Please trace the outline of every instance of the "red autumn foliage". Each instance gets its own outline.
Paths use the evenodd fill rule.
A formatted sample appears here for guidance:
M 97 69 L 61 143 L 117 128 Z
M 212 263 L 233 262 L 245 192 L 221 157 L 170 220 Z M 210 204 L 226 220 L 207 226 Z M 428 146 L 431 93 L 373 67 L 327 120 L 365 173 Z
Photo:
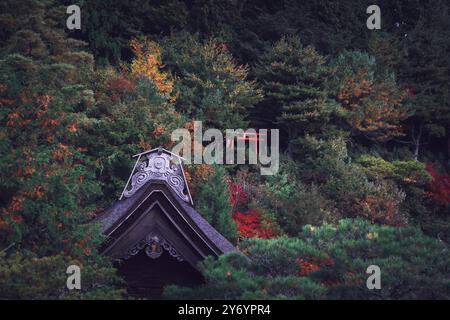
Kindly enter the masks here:
M 109 81 L 108 86 L 108 88 L 111 94 L 112 99 L 116 101 L 121 99 L 124 95 L 133 92 L 134 88 L 134 83 L 122 75 L 120 75 L 115 78 Z
M 438 173 L 436 169 L 434 168 L 432 164 L 427 164 L 426 169 L 434 179 L 428 184 L 430 191 L 428 195 L 435 202 L 439 204 L 444 205 L 450 204 L 450 175 L 446 174 L 442 174 Z
M 244 213 L 239 212 L 239 211 L 234 214 L 233 219 L 236 222 L 239 234 L 243 237 L 250 238 L 257 238 L 266 239 L 274 237 L 276 235 L 274 230 L 270 226 L 270 222 L 263 218 L 259 212 L 255 210 L 250 209 L 248 212 Z
M 300 258 L 296 261 L 299 267 L 299 276 L 307 276 L 312 273 L 318 271 L 320 268 L 320 266 L 314 262 L 306 261 Z
M 329 267 L 327 268 L 334 266 L 334 262 L 332 258 L 322 259 L 315 259 L 315 258 L 308 260 L 298 258 L 296 261 L 299 267 L 299 276 L 308 276 L 308 275 L 321 269 L 322 268 Z
M 251 190 L 245 187 L 245 181 L 241 181 L 241 183 L 230 181 L 228 190 L 230 195 L 230 202 L 235 213 L 232 218 L 236 223 L 239 235 L 246 238 L 257 238 L 266 239 L 274 237 L 278 234 L 277 228 L 273 221 L 257 210 L 255 209 L 245 209 L 248 208 L 251 198 Z
M 386 224 L 392 226 L 399 226 L 404 225 L 406 221 L 404 217 L 401 213 L 398 201 L 395 199 L 393 199 L 386 197 L 367 195 L 361 201 L 354 205 L 355 212 L 359 212 L 361 216 L 375 223 L 381 223 Z

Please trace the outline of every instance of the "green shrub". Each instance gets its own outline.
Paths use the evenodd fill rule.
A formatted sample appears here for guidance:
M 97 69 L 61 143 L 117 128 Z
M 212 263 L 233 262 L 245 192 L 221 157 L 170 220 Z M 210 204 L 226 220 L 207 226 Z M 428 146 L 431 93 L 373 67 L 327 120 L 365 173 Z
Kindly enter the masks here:
M 91 299 L 119 299 L 123 297 L 124 291 L 117 288 L 121 283 L 120 279 L 116 276 L 115 271 L 110 264 L 105 258 L 95 261 L 88 262 L 69 257 L 63 254 L 57 254 L 49 256 L 40 257 L 28 251 L 18 252 L 8 255 L 0 251 L 0 299 Z M 65 272 L 70 265 L 76 265 L 80 267 L 81 275 L 81 290 L 70 290 L 65 286 L 69 275 Z
M 223 299 L 404 299 L 448 299 L 450 295 L 450 258 L 448 246 L 438 240 L 424 235 L 417 227 L 393 227 L 373 225 L 364 220 L 348 220 L 342 220 L 336 225 L 324 225 L 320 227 L 305 226 L 299 238 L 282 237 L 268 240 L 250 239 L 240 244 L 240 252 L 222 256 L 215 260 L 211 258 L 204 261 L 201 265 L 206 281 L 201 287 L 189 289 L 172 286 L 166 288 L 165 293 L 168 298 Z M 381 271 L 381 290 L 370 290 L 365 286 L 369 275 L 365 272 L 370 265 L 378 265 Z

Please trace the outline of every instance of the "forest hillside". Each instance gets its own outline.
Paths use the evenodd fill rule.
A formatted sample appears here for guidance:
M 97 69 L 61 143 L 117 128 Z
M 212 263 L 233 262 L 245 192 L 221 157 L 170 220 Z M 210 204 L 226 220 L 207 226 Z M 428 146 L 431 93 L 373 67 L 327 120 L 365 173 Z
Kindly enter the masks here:
M 175 144 L 170 134 L 179 127 L 192 131 L 195 121 L 202 121 L 203 129 L 280 129 L 280 168 L 274 175 L 261 175 L 259 165 L 186 165 L 186 176 L 197 211 L 238 248 L 238 252 L 204 260 L 200 266 L 206 282 L 197 288 L 167 286 L 165 298 L 228 299 L 450 299 L 450 14 L 448 1 L 381 0 L 382 29 L 370 31 L 366 26 L 368 1 L 148 0 L 1 0 L 0 7 L 0 299 L 116 299 L 129 298 L 123 282 L 111 262 L 97 251 L 103 238 L 93 220 L 120 197 L 134 163 L 131 155 L 160 146 L 170 150 Z M 74 264 L 83 267 L 83 289 L 66 290 L 66 266 Z M 382 273 L 382 289 L 373 291 L 366 288 L 368 266 L 378 265 Z M 81 30 L 68 30 L 66 7 L 76 3 L 81 9 Z

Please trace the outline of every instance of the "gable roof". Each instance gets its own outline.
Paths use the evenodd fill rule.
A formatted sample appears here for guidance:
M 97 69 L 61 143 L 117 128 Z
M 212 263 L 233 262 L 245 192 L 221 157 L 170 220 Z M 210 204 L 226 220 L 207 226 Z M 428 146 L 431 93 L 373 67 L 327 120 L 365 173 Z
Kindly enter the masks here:
M 100 223 L 102 233 L 108 237 L 101 249 L 105 254 L 118 258 L 125 256 L 127 251 L 131 250 L 137 243 L 131 244 L 144 238 L 148 232 L 161 234 L 175 251 L 181 249 L 180 256 L 191 257 L 186 259 L 195 266 L 198 261 L 208 255 L 216 256 L 237 250 L 232 244 L 212 226 L 207 222 L 193 206 L 181 163 L 175 164 L 170 163 L 171 157 L 167 151 L 159 149 L 148 153 L 145 160 L 140 163 L 138 159 L 129 180 L 131 187 L 125 188 L 120 199 L 94 221 Z

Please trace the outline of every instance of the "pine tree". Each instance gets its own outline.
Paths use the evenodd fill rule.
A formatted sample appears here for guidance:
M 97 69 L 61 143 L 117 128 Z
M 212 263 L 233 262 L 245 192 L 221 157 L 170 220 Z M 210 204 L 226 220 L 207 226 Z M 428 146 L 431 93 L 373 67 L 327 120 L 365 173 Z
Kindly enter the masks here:
M 341 220 L 337 225 L 324 225 L 320 227 L 305 226 L 299 236 L 295 238 L 281 237 L 267 240 L 251 239 L 240 243 L 241 253 L 230 253 L 215 259 L 207 259 L 200 265 L 207 281 L 201 286 L 195 289 L 172 286 L 166 287 L 165 294 L 168 298 L 217 299 L 447 299 L 449 295 L 448 266 L 449 262 L 448 247 L 440 241 L 424 235 L 420 229 L 411 227 L 403 228 L 383 227 L 371 224 L 362 220 Z M 366 272 L 369 265 L 378 265 L 382 271 L 380 290 L 368 290 L 366 284 L 368 276 Z
M 204 121 L 204 127 L 211 127 L 220 129 L 233 128 L 245 128 L 247 124 L 245 117 L 246 113 L 261 99 L 261 92 L 253 81 L 247 80 L 248 70 L 246 66 L 238 65 L 230 53 L 226 45 L 217 40 L 213 39 L 203 42 L 199 41 L 197 37 L 186 33 L 179 33 L 165 39 L 162 43 L 164 49 L 163 60 L 166 68 L 172 72 L 175 78 L 175 93 L 177 97 L 175 104 L 177 110 L 190 119 Z
M 171 31 L 180 29 L 186 26 L 188 17 L 187 6 L 182 0 L 124 0 L 79 0 L 75 2 L 79 4 L 83 12 L 83 25 L 79 37 L 83 40 L 89 43 L 90 49 L 96 58 L 96 61 L 101 65 L 106 65 L 110 63 L 116 64 L 123 60 L 128 61 L 134 57 L 128 42 L 133 38 L 144 35 L 148 36 L 153 35 L 158 36 L 170 34 Z
M 326 78 L 331 75 L 331 70 L 326 66 L 324 58 L 312 47 L 304 47 L 298 37 L 284 37 L 265 53 L 255 71 L 256 76 L 265 93 L 265 99 L 256 107 L 254 115 L 265 122 L 272 125 L 277 124 L 287 135 L 288 143 L 288 150 L 292 153 L 292 146 L 297 143 L 297 139 L 305 134 L 319 134 L 324 131 L 334 109 L 334 104 L 329 98 L 329 94 L 325 85 Z

